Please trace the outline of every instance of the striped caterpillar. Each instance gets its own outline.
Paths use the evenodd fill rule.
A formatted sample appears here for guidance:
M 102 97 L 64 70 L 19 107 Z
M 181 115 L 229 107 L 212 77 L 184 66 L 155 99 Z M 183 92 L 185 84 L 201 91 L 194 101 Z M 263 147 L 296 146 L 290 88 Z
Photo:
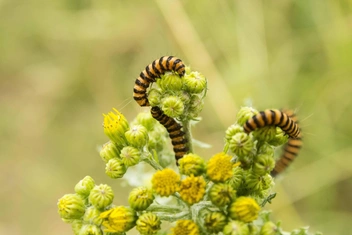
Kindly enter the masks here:
M 155 106 L 151 108 L 151 113 L 153 117 L 154 118 L 160 122 L 167 130 L 171 139 L 173 147 L 173 149 L 175 153 L 176 164 L 178 165 L 178 160 L 182 158 L 187 152 L 189 148 L 185 145 L 187 144 L 187 140 L 185 137 L 185 133 L 180 129 L 183 127 L 172 118 L 164 114 L 162 110 L 159 107 Z
M 296 122 L 285 113 L 278 110 L 267 110 L 259 112 L 257 115 L 255 115 L 247 121 L 244 125 L 244 130 L 248 133 L 255 130 L 255 129 L 260 128 L 266 126 L 277 126 L 281 128 L 290 138 L 298 138 L 300 134 L 300 130 Z
M 155 60 L 150 64 L 142 71 L 137 79 L 136 79 L 133 91 L 134 91 L 133 96 L 137 103 L 141 106 L 150 106 L 147 96 L 146 90 L 149 88 L 150 83 L 156 82 L 154 81 L 167 71 L 174 71 L 178 73 L 182 77 L 185 73 L 185 66 L 181 59 L 173 56 L 164 56 L 159 59 Z
M 284 147 L 283 152 L 279 159 L 277 160 L 274 168 L 271 172 L 271 174 L 274 178 L 276 176 L 285 170 L 294 160 L 297 157 L 301 147 L 302 147 L 302 141 L 301 134 L 296 139 L 290 138 Z M 297 117 L 296 117 L 295 113 L 291 110 L 283 110 L 283 112 L 287 114 L 294 122 L 298 123 Z

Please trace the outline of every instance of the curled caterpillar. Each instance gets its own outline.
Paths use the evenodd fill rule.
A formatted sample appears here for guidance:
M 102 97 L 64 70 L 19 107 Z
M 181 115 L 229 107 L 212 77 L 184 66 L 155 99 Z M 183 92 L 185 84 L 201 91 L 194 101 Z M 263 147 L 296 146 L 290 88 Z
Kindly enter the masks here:
M 154 118 L 160 122 L 167 130 L 172 141 L 173 149 L 175 153 L 176 164 L 178 165 L 178 160 L 182 158 L 187 152 L 188 151 L 188 147 L 186 146 L 187 142 L 187 140 L 185 137 L 185 133 L 180 129 L 183 127 L 172 118 L 164 114 L 162 110 L 159 107 L 155 106 L 151 108 L 151 113 L 153 117 Z
M 266 111 L 262 111 L 255 115 L 246 122 L 243 127 L 246 132 L 248 133 L 255 130 L 255 129 L 260 128 L 266 126 L 277 126 L 281 128 L 290 138 L 298 138 L 300 134 L 300 130 L 297 123 L 285 113 L 282 112 L 278 110 L 264 110 Z
M 156 78 L 158 78 L 167 71 L 174 71 L 178 73 L 182 77 L 185 73 L 185 66 L 181 59 L 173 56 L 164 56 L 159 59 L 155 60 L 150 64 L 142 71 L 137 79 L 136 79 L 133 91 L 134 91 L 133 97 L 140 106 L 150 106 L 147 96 L 146 89 L 149 88 L 150 83 L 156 82 Z
M 271 171 L 271 175 L 274 177 L 276 176 L 285 170 L 294 160 L 298 155 L 299 152 L 302 145 L 302 141 L 301 137 L 299 137 L 295 139 L 290 138 L 284 148 L 284 150 L 281 156 L 280 157 L 276 162 L 274 169 Z
M 276 162 L 274 169 L 271 171 L 271 175 L 274 177 L 276 176 L 285 170 L 295 159 L 298 155 L 303 143 L 302 141 L 301 134 L 297 138 L 293 139 L 294 138 L 289 138 L 289 139 L 285 146 L 284 146 L 282 155 L 280 157 Z M 298 121 L 295 113 L 291 110 L 283 110 L 284 113 L 296 123 L 298 124 Z

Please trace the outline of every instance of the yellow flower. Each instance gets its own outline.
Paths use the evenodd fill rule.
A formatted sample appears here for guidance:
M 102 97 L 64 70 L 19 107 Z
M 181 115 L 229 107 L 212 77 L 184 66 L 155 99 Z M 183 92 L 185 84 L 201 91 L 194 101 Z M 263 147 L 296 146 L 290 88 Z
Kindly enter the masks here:
M 123 206 L 119 206 L 114 208 L 113 208 L 100 214 L 100 218 L 104 219 L 103 220 L 102 224 L 105 228 L 106 226 L 105 232 L 119 233 L 126 232 L 135 226 L 136 220 L 137 220 L 137 216 L 135 212 L 131 209 Z
M 231 162 L 232 157 L 222 152 L 213 156 L 208 162 L 207 167 L 207 171 L 206 173 L 210 179 L 214 182 L 224 182 L 232 177 L 233 173 L 232 168 L 237 165 Z
M 161 196 L 168 196 L 178 191 L 180 182 L 180 176 L 174 171 L 170 169 L 162 169 L 164 170 L 158 171 L 153 175 L 152 180 L 152 187 L 155 192 Z
M 117 109 L 113 108 L 114 109 L 112 110 L 116 112 L 110 112 L 107 114 L 103 114 L 104 118 L 104 122 L 103 125 L 104 129 L 104 133 L 114 142 L 121 145 L 123 144 L 127 144 L 127 142 L 125 136 L 125 132 L 129 130 L 129 125 L 127 120 L 126 119 Z
M 178 220 L 175 227 L 170 230 L 172 230 L 172 234 L 170 235 L 198 235 L 200 234 L 198 226 L 192 221 L 190 220 Z
M 244 196 L 237 198 L 236 201 L 231 204 L 229 208 L 229 214 L 230 218 L 237 220 L 243 221 L 243 222 L 247 223 L 251 222 L 257 218 L 259 213 L 260 207 L 255 200 L 249 197 L 245 197 Z
M 182 199 L 184 201 L 191 205 L 200 201 L 203 197 L 205 193 L 206 182 L 205 181 L 202 176 L 198 177 L 194 177 L 192 174 L 190 177 L 188 177 L 182 181 L 180 186 L 180 190 L 179 192 Z

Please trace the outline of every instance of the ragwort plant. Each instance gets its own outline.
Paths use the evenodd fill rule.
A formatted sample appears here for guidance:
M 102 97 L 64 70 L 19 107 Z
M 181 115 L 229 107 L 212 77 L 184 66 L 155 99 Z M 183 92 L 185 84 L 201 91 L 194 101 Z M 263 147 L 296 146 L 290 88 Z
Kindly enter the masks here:
M 142 106 L 151 106 L 152 112 L 139 113 L 131 123 L 116 108 L 104 115 L 103 126 L 109 141 L 101 147 L 100 156 L 106 165 L 105 170 L 106 175 L 114 179 L 124 179 L 134 187 L 128 196 L 128 205 L 113 205 L 114 193 L 110 185 L 96 183 L 89 175 L 85 177 L 74 186 L 75 193 L 64 195 L 58 202 L 58 212 L 63 221 L 70 224 L 75 235 L 123 235 L 134 227 L 142 235 L 163 234 L 186 235 L 211 234 L 238 235 L 304 235 L 309 233 L 307 228 L 298 229 L 291 232 L 284 232 L 280 224 L 270 220 L 270 212 L 262 210 L 266 203 L 271 203 L 276 194 L 273 191 L 275 176 L 286 168 L 298 153 L 301 143 L 301 136 L 296 119 L 292 113 L 275 110 L 258 111 L 251 107 L 242 107 L 234 118 L 235 122 L 224 132 L 224 149 L 206 161 L 193 150 L 192 143 L 200 143 L 192 140 L 191 131 L 191 123 L 200 121 L 199 114 L 202 109 L 207 90 L 207 80 L 202 74 L 185 66 L 181 60 L 171 56 L 161 58 L 148 65 L 135 82 L 134 99 Z M 274 149 L 286 143 L 285 152 L 278 161 L 274 161 Z M 144 182 L 148 175 L 144 169 L 147 164 L 155 170 L 149 182 Z M 161 227 L 162 223 L 171 223 L 171 229 Z M 171 138 L 174 151 L 168 147 Z M 155 82 L 157 86 L 149 87 Z

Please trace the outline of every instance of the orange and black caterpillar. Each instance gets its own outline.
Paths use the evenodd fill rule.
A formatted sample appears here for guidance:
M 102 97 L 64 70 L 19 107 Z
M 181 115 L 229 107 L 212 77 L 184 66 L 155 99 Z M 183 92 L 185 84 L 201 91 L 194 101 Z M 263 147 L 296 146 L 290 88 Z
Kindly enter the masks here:
M 142 71 L 137 79 L 136 79 L 133 91 L 134 91 L 133 97 L 140 106 L 150 106 L 147 96 L 146 89 L 149 88 L 150 83 L 156 82 L 156 78 L 158 78 L 167 71 L 174 71 L 178 73 L 182 77 L 185 73 L 185 66 L 181 59 L 173 56 L 164 56 L 159 59 L 155 60 L 150 64 Z
M 262 111 L 255 115 L 246 122 L 243 127 L 246 132 L 248 133 L 255 130 L 255 129 L 260 128 L 266 126 L 277 126 L 281 128 L 290 138 L 298 138 L 300 134 L 300 128 L 299 128 L 297 123 L 285 113 L 278 110 L 264 110 L 266 111 Z
M 167 130 L 172 141 L 173 149 L 175 153 L 176 163 L 178 166 L 178 160 L 182 158 L 188 151 L 187 143 L 187 139 L 185 137 L 185 133 L 180 129 L 183 127 L 172 118 L 164 114 L 162 110 L 159 107 L 155 106 L 151 108 L 151 113 L 153 117 L 154 118 L 160 122 Z
M 293 138 L 289 138 L 289 139 L 285 146 L 282 154 L 278 160 L 277 160 L 274 168 L 271 172 L 271 174 L 274 178 L 276 176 L 285 170 L 294 160 L 297 157 L 301 147 L 302 147 L 302 141 L 301 134 L 299 134 L 299 136 L 294 139 Z M 294 112 L 290 110 L 284 110 L 283 112 L 289 116 L 295 123 L 299 123 Z

